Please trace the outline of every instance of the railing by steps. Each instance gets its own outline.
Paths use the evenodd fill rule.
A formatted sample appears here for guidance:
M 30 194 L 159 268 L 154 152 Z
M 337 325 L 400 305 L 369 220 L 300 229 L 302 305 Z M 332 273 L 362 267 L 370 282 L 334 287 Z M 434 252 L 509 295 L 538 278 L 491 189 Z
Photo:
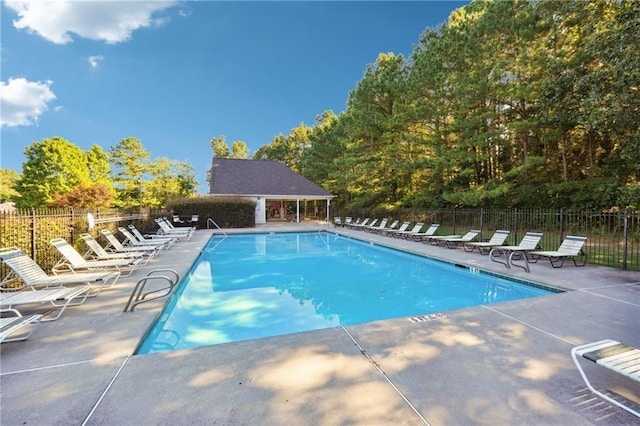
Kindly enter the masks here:
M 154 300 L 168 296 L 172 293 L 176 285 L 179 281 L 179 275 L 174 269 L 158 269 L 150 272 L 143 278 L 138 281 L 135 286 L 123 310 L 123 312 L 133 311 L 137 305 Z M 143 292 L 146 285 L 154 282 L 160 282 L 161 287 L 145 292 Z M 151 295 L 156 294 L 153 296 L 148 298 L 147 296 Z
M 209 217 L 207 220 L 207 229 L 210 229 L 210 223 L 214 225 L 223 235 L 227 236 L 227 235 L 218 225 L 213 219 Z

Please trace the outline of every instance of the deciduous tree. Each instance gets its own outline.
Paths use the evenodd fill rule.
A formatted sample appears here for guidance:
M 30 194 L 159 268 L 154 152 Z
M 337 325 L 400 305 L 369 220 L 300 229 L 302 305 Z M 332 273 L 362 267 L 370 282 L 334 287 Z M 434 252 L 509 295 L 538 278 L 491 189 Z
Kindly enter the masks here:
M 249 150 L 246 143 L 243 141 L 232 141 L 230 158 L 241 159 L 249 159 Z
M 16 171 L 9 169 L 0 169 L 0 203 L 16 200 L 19 193 L 14 189 L 16 184 L 20 178 L 20 175 Z
M 197 185 L 194 168 L 187 162 L 171 160 L 167 158 L 161 158 L 151 161 L 151 154 L 138 139 L 132 137 L 124 139 L 109 150 L 109 159 L 113 166 L 113 173 L 117 194 L 116 205 L 127 208 L 142 206 L 155 207 L 164 207 L 171 198 L 194 195 Z
M 23 164 L 22 176 L 16 184 L 15 188 L 20 195 L 17 201 L 17 205 L 22 208 L 36 207 L 44 207 L 53 201 L 54 194 L 63 194 L 69 192 L 78 185 L 91 183 L 90 175 L 87 163 L 87 153 L 70 142 L 60 137 L 46 138 L 41 142 L 36 142 L 25 148 L 25 154 L 26 160 Z
M 212 137 L 210 142 L 211 148 L 213 152 L 214 157 L 219 158 L 229 158 L 230 154 L 229 148 L 226 142 L 226 137 L 224 135 L 217 137 Z
M 69 207 L 74 208 L 86 209 L 95 208 L 109 208 L 114 197 L 112 190 L 107 186 L 101 183 L 94 183 L 92 184 L 80 184 L 72 189 L 68 192 L 63 194 L 55 194 L 52 202 L 48 203 L 50 207 L 65 208 Z
M 302 123 L 300 125 L 292 129 L 286 136 L 282 134 L 277 135 L 270 143 L 261 147 L 254 155 L 253 159 L 277 161 L 281 163 L 295 171 L 300 172 L 300 167 L 299 163 L 304 152 L 309 146 L 309 139 L 312 128 Z
M 197 185 L 194 168 L 187 162 L 172 161 L 166 158 L 159 158 L 149 164 L 149 173 L 150 179 L 145 185 L 145 191 L 143 197 L 145 206 L 156 207 L 166 206 L 170 199 L 181 197 L 186 197 L 194 195 Z

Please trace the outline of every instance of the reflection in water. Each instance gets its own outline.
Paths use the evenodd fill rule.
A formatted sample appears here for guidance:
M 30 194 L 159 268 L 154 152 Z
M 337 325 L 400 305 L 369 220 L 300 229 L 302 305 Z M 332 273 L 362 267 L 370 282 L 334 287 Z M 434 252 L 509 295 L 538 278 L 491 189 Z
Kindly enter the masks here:
M 214 237 L 163 313 L 138 352 L 143 353 L 250 339 L 390 318 L 419 315 L 481 304 L 487 304 L 548 294 L 545 290 L 504 280 L 497 277 L 423 258 L 419 256 L 367 244 L 326 233 L 301 233 L 297 234 L 265 234 L 229 236 L 222 241 Z M 167 337 L 166 329 L 174 331 L 178 336 Z

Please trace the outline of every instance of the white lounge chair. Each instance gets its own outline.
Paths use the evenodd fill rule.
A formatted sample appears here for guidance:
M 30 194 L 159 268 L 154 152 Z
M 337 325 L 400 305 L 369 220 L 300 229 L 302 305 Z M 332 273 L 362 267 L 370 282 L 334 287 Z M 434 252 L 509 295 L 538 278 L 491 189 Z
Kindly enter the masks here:
M 624 344 L 614 340 L 607 339 L 582 345 L 575 347 L 571 350 L 571 356 L 584 382 L 590 391 L 601 398 L 617 406 L 640 418 L 640 412 L 635 410 L 599 391 L 594 388 L 584 371 L 578 359 L 583 359 L 588 360 L 636 382 L 640 383 L 640 349 Z
M 421 222 L 417 222 L 410 230 L 406 229 L 404 230 L 391 231 L 387 234 L 392 237 L 403 238 L 409 234 L 413 235 L 418 234 L 425 224 Z
M 170 229 L 181 231 L 193 232 L 197 228 L 194 226 L 181 226 L 177 227 L 166 217 L 161 217 L 160 219 L 164 220 Z M 198 222 L 198 215 L 193 215 L 191 219 L 192 223 L 194 221 Z
M 367 221 L 370 219 L 366 219 L 360 224 L 352 226 L 352 229 L 362 230 L 376 225 L 377 224 L 379 220 L 378 219 L 374 219 L 370 221 Z
M 363 226 L 367 226 L 369 224 L 370 218 L 367 217 L 361 221 L 357 220 L 356 221 L 355 223 L 351 223 L 348 227 L 351 229 L 357 229 Z
M 11 269 L 11 273 L 6 276 L 0 283 L 0 309 L 11 310 L 23 305 L 47 305 L 47 312 L 42 314 L 40 322 L 53 321 L 59 318 L 68 306 L 74 306 L 83 304 L 93 289 L 86 281 L 93 282 L 97 280 L 87 280 L 87 275 L 78 276 L 71 274 L 56 276 L 48 276 L 35 261 L 25 254 L 18 247 L 0 248 L 0 259 Z M 64 287 L 63 284 L 74 284 L 74 287 Z M 57 315 L 50 317 L 51 312 L 57 311 Z M 23 284 L 19 287 L 15 287 L 19 282 Z M 119 275 L 114 275 L 114 281 Z
M 172 228 L 169 221 L 164 218 L 158 218 L 153 220 L 159 225 L 158 235 L 169 235 L 176 238 L 181 239 L 190 239 L 194 231 L 194 228 Z
M 79 253 L 65 240 L 61 238 L 53 238 L 50 242 L 60 253 L 62 257 L 54 266 L 52 270 L 54 274 L 64 271 L 70 271 L 76 273 L 80 271 L 90 271 L 110 269 L 114 269 L 120 271 L 124 268 L 128 268 L 128 272 L 125 276 L 129 276 L 141 262 L 141 258 L 113 260 L 87 260 Z
M 39 289 L 22 289 L 18 291 L 2 291 L 0 294 L 0 308 L 9 309 L 24 305 L 37 305 L 44 304 L 55 307 L 52 309 L 48 309 L 41 320 L 41 322 L 56 321 L 69 306 L 76 306 L 82 304 L 88 296 L 91 289 L 88 285 L 74 288 L 60 287 L 47 287 Z M 53 317 L 45 317 L 55 310 L 59 311 L 57 315 Z M 79 299 L 76 303 L 72 301 Z
M 348 227 L 352 229 L 355 229 L 360 227 L 361 226 L 366 226 L 369 222 L 370 219 L 367 217 L 365 217 L 361 222 L 360 218 L 356 219 L 356 221 L 349 224 Z
M 529 254 L 529 262 L 536 263 L 539 258 L 548 258 L 553 268 L 558 268 L 562 267 L 566 259 L 571 259 L 576 267 L 583 266 L 586 264 L 587 254 L 583 251 L 583 247 L 588 237 L 578 236 L 567 236 L 563 241 L 557 251 L 531 251 Z
M 438 224 L 431 224 L 427 230 L 423 232 L 418 232 L 410 234 L 408 234 L 404 237 L 402 237 L 408 239 L 410 238 L 415 241 L 421 242 L 424 238 L 431 238 L 429 237 L 434 236 L 437 231 L 440 225 Z
M 99 294 L 102 289 L 114 286 L 120 276 L 120 271 L 110 271 L 49 275 L 30 257 L 24 253 L 18 247 L 0 248 L 0 258 L 11 270 L 0 283 L 0 289 L 5 290 L 10 290 L 8 286 L 20 280 L 24 285 L 34 289 L 45 287 L 80 286 L 89 288 L 91 297 Z
M 505 230 L 496 230 L 492 237 L 491 237 L 489 241 L 481 242 L 468 242 L 463 244 L 465 251 L 470 252 L 474 251 L 477 248 L 480 254 L 488 255 L 492 248 L 504 245 L 508 236 L 511 231 Z
M 0 343 L 26 340 L 33 332 L 42 319 L 43 315 L 39 314 L 34 314 L 23 316 L 21 313 L 14 309 L 0 309 L 0 315 L 3 315 L 0 319 Z M 6 316 L 7 313 L 11 313 L 11 316 Z
M 367 232 L 376 233 L 377 231 L 385 228 L 388 221 L 388 219 L 384 217 L 379 223 L 375 223 L 368 227 L 363 228 L 363 230 Z
M 434 236 L 428 237 L 429 241 L 432 245 L 445 246 L 449 248 L 455 248 L 462 244 L 473 241 L 481 232 L 478 230 L 470 230 L 465 234 L 461 236 L 451 235 L 453 236 Z
M 121 253 L 130 252 L 146 252 L 150 254 L 150 256 L 156 256 L 163 247 L 164 246 L 159 245 L 155 246 L 139 246 L 141 247 L 124 246 L 108 229 L 104 229 L 100 231 L 107 240 L 109 244 L 104 248 L 110 250 Z
M 393 230 L 397 228 L 399 223 L 399 220 L 395 220 L 388 226 L 386 226 L 386 221 L 385 223 L 381 223 L 379 227 L 376 227 L 369 230 L 369 232 L 375 233 L 378 234 L 382 234 L 386 231 Z
M 530 272 L 527 252 L 533 251 L 539 248 L 539 243 L 543 235 L 542 233 L 532 232 L 527 232 L 521 241 L 518 246 L 501 246 L 492 248 L 489 254 L 492 261 L 503 264 L 508 268 L 512 266 L 516 266 L 521 268 L 528 272 Z M 513 264 L 514 256 L 518 256 L 524 258 L 524 265 Z M 501 260 L 497 258 L 501 256 Z
M 83 233 L 80 236 L 89 248 L 89 252 L 85 253 L 84 257 L 94 260 L 114 260 L 123 259 L 142 258 L 142 262 L 146 264 L 153 255 L 153 252 L 136 251 L 122 252 L 121 253 L 115 252 L 108 252 L 95 240 L 91 234 Z
M 396 229 L 391 227 L 387 229 L 380 231 L 381 235 L 389 236 L 393 236 L 394 233 L 400 233 L 405 232 L 408 228 L 412 222 L 406 221 L 401 224 L 399 228 Z
M 155 247 L 159 247 L 163 249 L 168 249 L 172 245 L 175 240 L 174 239 L 164 240 L 140 240 L 136 237 L 130 231 L 123 227 L 119 227 L 118 229 L 121 234 L 125 237 L 125 246 L 136 247 L 136 248 L 150 246 Z
M 177 237 L 173 236 L 162 235 L 154 234 L 142 234 L 132 223 L 127 226 L 128 229 L 134 236 L 139 242 L 152 241 L 157 242 L 162 241 L 166 242 L 170 245 L 177 241 Z
M 165 217 L 153 219 L 159 227 L 157 231 L 157 235 L 161 236 L 165 236 L 169 235 L 181 239 L 189 239 L 192 235 L 195 228 L 189 227 L 176 227 Z

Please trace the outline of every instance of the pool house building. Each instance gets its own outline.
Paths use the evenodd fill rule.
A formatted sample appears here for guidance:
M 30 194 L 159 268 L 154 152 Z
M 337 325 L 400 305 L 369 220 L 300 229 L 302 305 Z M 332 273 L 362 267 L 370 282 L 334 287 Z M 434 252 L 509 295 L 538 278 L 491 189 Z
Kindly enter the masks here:
M 329 218 L 330 201 L 334 196 L 323 188 L 287 167 L 281 163 L 269 160 L 261 160 L 213 158 L 210 176 L 210 195 L 221 197 L 239 197 L 249 199 L 256 203 L 255 218 L 255 224 L 264 224 L 268 222 L 285 221 L 299 222 L 304 218 L 309 218 L 325 220 Z

